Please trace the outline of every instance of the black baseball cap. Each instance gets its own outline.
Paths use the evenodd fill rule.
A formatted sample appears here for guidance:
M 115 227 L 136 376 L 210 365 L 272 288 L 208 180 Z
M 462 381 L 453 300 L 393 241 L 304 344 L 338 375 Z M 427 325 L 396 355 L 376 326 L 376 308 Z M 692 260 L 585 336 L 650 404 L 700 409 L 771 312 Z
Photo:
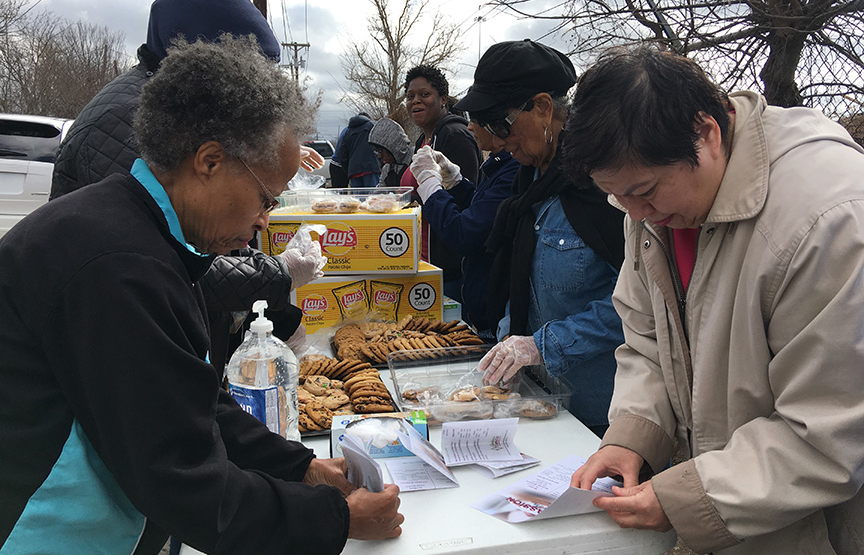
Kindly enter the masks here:
M 524 99 L 540 92 L 546 92 L 557 95 L 564 95 L 576 82 L 576 72 L 570 60 L 562 53 L 552 48 L 528 39 L 502 42 L 491 46 L 481 57 L 474 74 L 474 82 L 464 97 L 454 105 L 454 109 L 472 112 L 484 111 L 518 99 Z

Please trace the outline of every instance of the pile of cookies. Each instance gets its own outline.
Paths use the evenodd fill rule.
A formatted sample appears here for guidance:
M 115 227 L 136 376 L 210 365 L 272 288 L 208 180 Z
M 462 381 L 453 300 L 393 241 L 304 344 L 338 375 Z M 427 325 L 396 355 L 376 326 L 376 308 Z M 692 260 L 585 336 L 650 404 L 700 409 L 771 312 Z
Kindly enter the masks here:
M 370 367 L 369 363 L 360 363 L 359 368 L 348 373 L 336 369 L 343 362 L 320 355 L 311 355 L 300 360 L 300 383 L 298 387 L 299 427 L 301 433 L 329 430 L 334 416 L 359 413 L 392 412 L 396 410 L 391 397 L 377 370 Z M 330 374 L 319 373 L 309 374 L 311 368 L 322 369 Z M 341 375 L 343 379 L 336 378 Z
M 379 364 L 386 363 L 388 354 L 397 351 L 405 351 L 408 358 L 417 359 L 431 359 L 463 353 L 444 348 L 480 346 L 485 343 L 465 325 L 456 320 L 449 322 L 425 318 L 417 318 L 410 315 L 395 323 L 376 322 L 348 323 L 337 330 L 333 339 L 338 358 L 343 361 L 350 360 L 369 362 Z
M 299 375 L 302 377 L 308 375 L 321 375 L 333 379 L 340 380 L 344 380 L 351 377 L 357 373 L 371 369 L 371 363 L 353 359 L 347 359 L 341 360 L 318 354 L 313 354 L 302 357 L 299 362 Z

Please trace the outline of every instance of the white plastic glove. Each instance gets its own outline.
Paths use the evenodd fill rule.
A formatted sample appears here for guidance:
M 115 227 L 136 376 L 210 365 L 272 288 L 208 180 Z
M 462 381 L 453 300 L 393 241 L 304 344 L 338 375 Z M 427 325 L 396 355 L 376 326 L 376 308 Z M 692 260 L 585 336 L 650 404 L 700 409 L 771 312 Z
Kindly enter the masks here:
M 522 367 L 537 365 L 542 362 L 542 357 L 532 336 L 512 336 L 495 345 L 481 360 L 478 365 L 478 369 L 485 372 L 483 379 L 484 384 L 496 384 L 500 382 L 508 382 Z
M 292 335 L 286 342 L 286 343 L 292 350 L 295 354 L 300 351 L 301 348 L 305 346 L 306 342 L 306 330 L 305 326 L 301 323 Z
M 316 169 L 324 167 L 325 161 L 321 154 L 313 149 L 301 145 L 300 147 L 301 167 L 307 171 L 311 172 Z
M 279 255 L 287 263 L 292 280 L 292 290 L 301 287 L 314 280 L 323 276 L 323 269 L 327 262 L 327 258 L 322 255 L 320 243 L 316 241 L 312 241 L 305 252 L 296 247 L 288 248 Z
M 432 150 L 434 160 L 439 164 L 442 185 L 445 190 L 449 190 L 455 185 L 462 181 L 462 177 L 460 167 L 456 164 L 450 161 L 442 152 Z
M 435 162 L 432 149 L 427 145 L 420 149 L 414 154 L 410 168 L 418 183 L 417 191 L 423 203 L 425 203 L 429 197 L 437 191 L 442 189 L 441 184 L 441 173 L 439 165 Z

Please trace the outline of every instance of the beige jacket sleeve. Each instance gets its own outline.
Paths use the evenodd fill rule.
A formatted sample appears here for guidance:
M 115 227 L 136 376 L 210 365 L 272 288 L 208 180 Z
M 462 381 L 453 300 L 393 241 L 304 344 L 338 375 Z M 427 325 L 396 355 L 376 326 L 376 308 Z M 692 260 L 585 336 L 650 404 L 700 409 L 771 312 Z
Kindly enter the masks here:
M 676 422 L 660 365 L 661 355 L 656 330 L 652 300 L 648 294 L 646 276 L 633 250 L 638 248 L 641 224 L 625 217 L 626 254 L 613 297 L 613 303 L 622 319 L 625 342 L 616 351 L 617 368 L 613 396 L 609 413 L 610 427 L 604 436 L 601 446 L 616 445 L 628 448 L 641 455 L 655 473 L 663 469 L 672 457 Z

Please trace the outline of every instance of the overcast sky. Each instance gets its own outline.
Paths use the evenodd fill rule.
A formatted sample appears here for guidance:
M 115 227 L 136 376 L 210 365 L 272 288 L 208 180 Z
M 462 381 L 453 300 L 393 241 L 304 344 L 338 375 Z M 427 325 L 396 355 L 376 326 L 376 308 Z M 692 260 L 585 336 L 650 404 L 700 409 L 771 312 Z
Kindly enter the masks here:
M 324 90 L 318 125 L 319 138 L 333 139 L 354 113 L 341 102 L 347 88 L 339 61 L 339 55 L 351 40 L 362 40 L 367 34 L 367 19 L 371 12 L 369 0 L 269 0 L 268 13 L 276 36 L 283 42 L 309 43 L 305 73 L 309 78 L 310 90 Z M 429 4 L 439 10 L 460 27 L 466 51 L 458 66 L 457 75 L 450 80 L 451 93 L 463 92 L 471 83 L 479 53 L 496 42 L 529 38 L 565 51 L 569 50 L 568 38 L 558 33 L 549 35 L 553 22 L 520 18 L 516 14 L 469 0 L 435 0 Z M 137 47 L 145 41 L 150 2 L 146 0 L 41 0 L 36 7 L 73 21 L 81 20 L 125 33 L 127 52 L 133 57 Z M 537 13 L 547 6 L 558 4 L 553 0 L 532 0 L 519 6 L 523 11 Z M 401 5 L 401 0 L 390 0 L 391 5 Z M 284 22 L 283 13 L 287 14 L 287 26 Z M 483 16 L 483 21 L 477 23 L 476 18 Z

